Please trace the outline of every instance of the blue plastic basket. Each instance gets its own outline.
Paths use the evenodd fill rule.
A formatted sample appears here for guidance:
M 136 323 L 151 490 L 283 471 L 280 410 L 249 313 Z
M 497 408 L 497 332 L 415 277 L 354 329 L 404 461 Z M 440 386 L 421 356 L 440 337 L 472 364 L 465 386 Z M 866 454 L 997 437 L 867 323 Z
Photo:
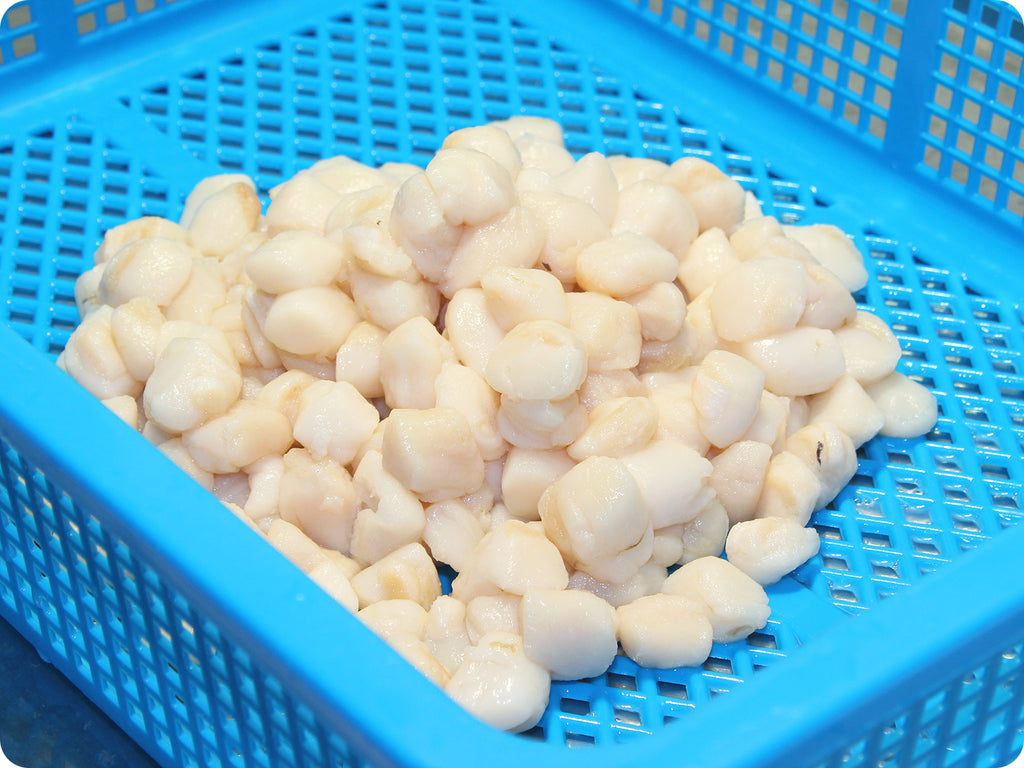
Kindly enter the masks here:
M 1024 159 L 1024 25 L 1010 6 L 991 0 L 566 0 L 292 0 L 29 0 L 12 8 L 0 31 L 0 613 L 159 762 L 167 766 L 691 766 L 1002 766 L 1024 744 L 1024 524 Z M 862 448 L 854 482 L 812 520 L 824 539 L 820 555 L 771 590 L 773 620 L 745 642 L 717 647 L 702 669 L 651 671 L 620 658 L 601 678 L 555 685 L 542 723 L 522 736 L 499 733 L 471 719 L 274 551 L 52 365 L 78 320 L 72 290 L 106 228 L 144 214 L 178 216 L 186 193 L 199 178 L 224 170 L 248 173 L 263 192 L 322 157 L 344 153 L 367 163 L 428 159 L 451 129 L 525 112 L 559 119 L 572 152 L 626 153 L 671 160 L 687 153 L 707 158 L 735 177 L 783 222 L 836 223 L 855 238 L 873 278 L 857 300 L 893 326 L 905 351 L 899 369 L 932 387 L 940 406 L 938 425 L 922 440 L 875 439 Z

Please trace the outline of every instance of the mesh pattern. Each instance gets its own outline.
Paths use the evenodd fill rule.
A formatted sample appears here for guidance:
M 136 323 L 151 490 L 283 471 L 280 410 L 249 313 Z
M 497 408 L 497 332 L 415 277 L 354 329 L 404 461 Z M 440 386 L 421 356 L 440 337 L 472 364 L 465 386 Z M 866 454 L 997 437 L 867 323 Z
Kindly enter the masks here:
M 1024 461 L 1024 374 L 1019 351 L 1024 343 L 1024 327 L 1015 309 L 978 293 L 956 272 L 935 266 L 898 242 L 875 235 L 864 238 L 868 269 L 873 273 L 860 305 L 882 316 L 897 334 L 904 352 L 899 369 L 930 387 L 939 401 L 939 421 L 923 443 L 878 437 L 861 448 L 857 473 L 848 487 L 812 520 L 823 539 L 819 571 L 801 570 L 808 584 L 846 610 L 859 610 L 898 591 L 1024 518 Z
M 37 20 L 34 15 L 32 3 L 22 2 L 14 5 L 5 13 L 0 21 L 0 68 L 31 56 L 39 51 L 36 34 L 38 27 Z
M 1006 766 L 1019 754 L 1024 740 L 1024 730 L 1020 726 L 1024 693 L 1024 646 L 1018 643 L 971 672 L 922 698 L 919 702 L 898 717 L 882 724 L 840 751 L 823 764 L 820 768 L 854 768 L 859 766 L 885 768 L 909 768 L 921 766 L 984 766 Z M 986 728 L 978 728 L 978 723 L 988 723 Z
M 93 127 L 73 117 L 63 124 L 39 126 L 18 139 L 0 139 L 0 270 L 5 277 L 4 291 L 6 302 L 0 305 L 0 319 L 10 324 L 39 349 L 56 356 L 79 321 L 74 299 L 74 283 L 78 276 L 92 265 L 92 253 L 106 229 L 142 215 L 168 215 L 170 206 L 180 206 L 180 200 L 168 186 Z
M 111 536 L 97 518 L 85 512 L 32 465 L 22 459 L 9 443 L 0 439 L 0 553 L 0 600 L 47 651 L 50 660 L 122 716 L 122 725 L 172 764 L 200 768 L 227 765 L 268 766 L 361 766 L 340 740 L 328 734 L 307 709 L 293 701 L 274 678 L 268 677 L 145 564 L 138 560 L 124 542 Z
M 953 191 L 1019 225 L 1024 219 L 1024 145 L 1021 104 L 1024 97 L 1024 22 L 1009 4 L 988 1 L 952 0 L 934 11 L 944 16 L 939 41 L 917 39 L 916 58 L 933 57 L 926 65 L 933 68 L 924 85 L 923 104 L 905 104 L 898 118 L 892 96 L 903 83 L 916 90 L 920 64 L 916 62 L 901 79 L 898 63 L 908 30 L 906 0 L 696 0 L 688 3 L 669 0 L 631 0 L 648 19 L 673 35 L 815 113 L 827 117 L 832 125 L 849 131 L 890 157 L 894 164 L 917 166 L 917 171 L 950 185 Z M 895 119 L 901 122 L 894 138 L 890 129 Z M 913 146 L 904 144 L 908 133 Z
M 928 95 L 926 132 L 921 157 L 922 171 L 933 178 L 949 179 L 986 207 L 1005 212 L 1018 223 L 1024 216 L 1024 80 L 1022 73 L 1024 58 L 1024 24 L 1009 6 L 955 0 L 945 12 L 943 36 L 939 43 L 939 63 Z
M 749 680 L 758 672 L 783 658 L 799 644 L 785 623 L 773 621 L 743 642 L 726 645 L 716 644 L 703 667 L 671 670 L 653 670 L 640 667 L 626 657 L 617 657 L 607 672 L 599 677 L 568 683 L 554 683 L 549 705 L 540 723 L 522 737 L 568 747 L 597 746 L 620 743 L 655 733 L 688 713 Z
M 752 3 L 699 0 L 695 2 L 648 0 L 645 11 L 659 17 L 666 29 L 717 58 L 725 59 L 737 70 L 758 78 L 765 84 L 828 118 L 877 147 L 885 138 L 906 12 L 906 0 L 827 0 L 821 3 L 804 0 L 764 0 Z
M 0 599 L 52 653 L 51 660 L 123 715 L 122 725 L 182 766 L 230 765 L 243 756 L 254 765 L 360 765 L 340 740 L 323 729 L 307 709 L 293 701 L 276 680 L 268 676 L 141 561 L 124 542 L 110 536 L 97 518 L 84 512 L 3 440 L 0 444 L 0 553 Z M 775 620 L 743 642 L 716 647 L 702 668 L 649 671 L 622 657 L 601 677 L 570 683 L 555 683 L 543 721 L 524 737 L 573 747 L 614 743 L 653 733 L 785 657 L 799 643 L 787 627 Z
M 762 159 L 722 141 L 715 132 L 687 122 L 677 111 L 583 55 L 506 15 L 479 5 L 443 1 L 374 3 L 279 36 L 121 97 L 121 102 L 143 114 L 154 126 L 183 144 L 194 155 L 227 171 L 252 175 L 262 193 L 323 157 L 344 154 L 373 165 L 391 161 L 427 161 L 450 130 L 525 112 L 559 119 L 565 129 L 567 147 L 575 153 L 638 154 L 669 161 L 685 154 L 701 156 L 723 168 L 762 199 L 774 202 L 780 220 L 798 222 L 807 209 L 828 205 L 811 190 L 768 170 Z

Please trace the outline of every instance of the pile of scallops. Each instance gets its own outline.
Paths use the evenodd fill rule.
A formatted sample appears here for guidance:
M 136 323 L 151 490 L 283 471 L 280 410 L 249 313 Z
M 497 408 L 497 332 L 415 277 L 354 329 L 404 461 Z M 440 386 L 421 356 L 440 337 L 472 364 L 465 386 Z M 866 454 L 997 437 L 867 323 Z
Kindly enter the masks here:
M 590 153 L 576 159 L 566 150 L 559 125 L 544 118 L 522 117 L 452 132 L 425 168 L 395 162 L 372 168 L 342 156 L 322 160 L 273 189 L 265 213 L 251 178 L 232 174 L 206 178 L 190 192 L 179 222 L 147 216 L 110 229 L 75 288 L 81 321 L 57 363 L 468 711 L 498 728 L 519 732 L 539 722 L 553 680 L 600 676 L 620 652 L 648 667 L 700 666 L 715 643 L 735 641 L 766 625 L 770 610 L 765 589 L 818 553 L 819 537 L 809 521 L 856 473 L 858 447 L 879 433 L 907 438 L 928 432 L 937 418 L 932 393 L 896 370 L 901 348 L 889 327 L 852 297 L 869 279 L 860 254 L 850 238 L 832 225 L 784 226 L 716 166 L 693 156 L 672 162 Z M 458 573 L 443 591 L 439 565 Z

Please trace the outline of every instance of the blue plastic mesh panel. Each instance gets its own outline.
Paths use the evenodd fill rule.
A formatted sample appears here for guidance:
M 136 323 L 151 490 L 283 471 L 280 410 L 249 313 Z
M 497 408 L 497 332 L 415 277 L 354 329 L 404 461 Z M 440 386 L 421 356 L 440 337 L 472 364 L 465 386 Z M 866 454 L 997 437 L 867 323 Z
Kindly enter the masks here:
M 1024 727 L 1021 722 L 1024 699 L 1024 646 L 1018 643 L 980 667 L 936 691 L 922 697 L 920 701 L 898 717 L 881 725 L 836 753 L 820 768 L 910 768 L 970 766 L 1006 766 L 1019 754 L 1024 743 Z
M 376 2 L 296 29 L 122 96 L 121 100 L 202 159 L 226 171 L 249 173 L 263 193 L 326 155 L 345 154 L 369 164 L 398 161 L 426 163 L 450 130 L 525 112 L 557 118 L 565 130 L 567 147 L 575 153 L 642 154 L 669 162 L 684 154 L 698 155 L 722 167 L 763 200 L 772 201 L 781 221 L 798 222 L 807 208 L 828 205 L 807 188 L 770 172 L 762 159 L 724 143 L 711 127 L 692 125 L 676 110 L 578 51 L 487 6 L 440 0 L 436 2 Z
M 832 120 L 833 124 L 856 134 L 872 145 L 880 146 L 885 137 L 906 11 L 906 0 L 829 0 L 820 3 L 803 0 L 763 0 L 757 4 L 716 0 L 685 2 L 650 0 L 646 4 L 647 13 L 660 17 L 665 27 L 674 34 L 776 90 Z
M 538 724 L 523 737 L 571 747 L 592 746 L 619 743 L 654 733 L 712 699 L 726 693 L 785 656 L 799 643 L 783 623 L 772 620 L 768 625 L 742 642 L 726 645 L 716 644 L 709 658 L 702 667 L 689 669 L 653 670 L 640 667 L 626 657 L 617 657 L 607 672 L 599 677 L 581 681 L 553 684 L 549 706 Z
M 322 728 L 309 711 L 294 700 L 151 569 L 136 558 L 126 544 L 107 533 L 97 518 L 84 512 L 4 441 L 0 441 L 0 553 L 0 599 L 46 649 L 51 661 L 92 694 L 106 700 L 135 737 L 186 767 L 226 765 L 243 755 L 257 765 L 358 765 L 342 742 Z M 599 678 L 553 685 L 550 704 L 541 722 L 524 737 L 572 746 L 614 743 L 653 733 L 713 698 L 722 695 L 780 659 L 799 643 L 790 630 L 775 620 L 743 642 L 716 646 L 702 668 L 648 671 L 621 657 Z
M 38 42 L 36 36 L 38 24 L 28 3 L 19 3 L 14 5 L 5 13 L 0 21 L 0 68 L 18 61 L 30 57 L 38 52 Z
M 911 249 L 877 235 L 864 240 L 872 278 L 862 297 L 863 307 L 877 313 L 894 329 L 904 350 L 899 369 L 928 385 L 938 397 L 940 417 L 935 428 L 921 443 L 878 437 L 861 448 L 858 470 L 850 485 L 812 520 L 823 539 L 819 573 L 803 569 L 800 578 L 847 610 L 858 610 L 890 595 L 1024 518 L 1024 364 L 1021 359 L 1024 328 L 1018 311 L 975 292 L 960 273 L 926 263 Z
M 955 0 L 945 12 L 942 38 L 939 42 L 939 64 L 927 99 L 927 131 L 919 158 L 922 171 L 932 177 L 949 180 L 982 205 L 1005 213 L 1015 221 L 1024 221 L 1024 79 L 1021 72 L 1024 59 L 1024 22 L 1008 6 Z
M 20 629 L 46 650 L 47 658 L 97 699 L 121 715 L 122 725 L 157 755 L 175 765 L 208 768 L 224 765 L 281 766 L 361 766 L 340 739 L 329 734 L 306 708 L 296 703 L 275 679 L 268 676 L 154 572 L 134 556 L 126 543 L 111 536 L 96 517 L 85 512 L 0 438 L 0 600 L 20 620 Z
M 0 321 L 7 322 L 41 350 L 52 355 L 59 354 L 78 321 L 73 285 L 78 276 L 92 265 L 92 254 L 106 229 L 142 215 L 168 215 L 181 207 L 181 196 L 143 167 L 132 154 L 115 145 L 101 132 L 72 116 L 65 124 L 39 126 L 23 136 L 0 139 L 0 272 L 4 277 L 4 303 L 0 304 Z
M 907 0 L 786 0 L 673 2 L 669 0 L 621 0 L 636 4 L 644 16 L 682 41 L 826 119 L 886 154 L 897 167 L 916 167 L 919 173 L 950 183 L 953 191 L 1017 224 L 1024 223 L 1024 140 L 1022 136 L 1024 29 L 1020 15 L 1006 3 L 955 0 L 934 6 L 945 22 L 937 48 L 931 40 L 917 39 L 917 57 L 901 78 L 898 61 L 907 36 L 918 31 L 907 27 Z M 893 103 L 902 86 L 905 104 Z

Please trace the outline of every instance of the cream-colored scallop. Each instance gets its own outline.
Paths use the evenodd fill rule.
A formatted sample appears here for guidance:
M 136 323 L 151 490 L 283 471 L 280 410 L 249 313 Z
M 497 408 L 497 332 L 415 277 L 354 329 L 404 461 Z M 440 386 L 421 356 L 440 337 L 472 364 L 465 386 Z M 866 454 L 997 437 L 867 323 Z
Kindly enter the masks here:
M 842 377 L 829 389 L 808 399 L 810 422 L 831 422 L 849 436 L 855 448 L 858 448 L 877 434 L 885 424 L 885 414 L 863 387 L 853 376 L 847 374 Z
M 719 557 L 722 553 L 730 526 L 730 519 L 724 506 L 717 498 L 711 500 L 700 513 L 682 526 L 680 537 L 682 544 L 682 554 L 678 562 L 685 563 L 707 556 Z
M 272 237 L 249 254 L 245 260 L 245 273 L 256 287 L 267 293 L 276 295 L 301 288 L 330 285 L 339 274 L 345 262 L 345 253 L 337 244 L 319 234 L 303 230 L 285 230 Z
M 918 437 L 927 433 L 935 426 L 938 415 L 938 403 L 933 393 L 919 382 L 899 372 L 894 372 L 883 379 L 867 386 L 866 391 L 882 411 L 885 416 L 885 422 L 880 430 L 881 434 L 892 437 Z
M 670 184 L 685 196 L 695 213 L 701 232 L 714 227 L 728 230 L 742 219 L 744 211 L 744 189 L 710 161 L 688 155 L 673 162 L 669 169 L 660 179 L 661 183 Z
M 779 334 L 736 345 L 736 351 L 763 371 L 765 375 L 765 388 L 780 396 L 805 396 L 827 391 L 846 371 L 845 359 L 841 346 L 834 333 L 826 329 L 800 327 Z
M 242 379 L 240 370 L 233 357 L 229 360 L 203 339 L 179 337 L 170 340 L 156 359 L 153 371 L 144 388 L 143 401 L 147 418 L 169 432 L 178 433 L 192 428 L 226 411 L 238 398 L 241 392 Z
M 669 169 L 668 164 L 652 158 L 644 157 L 636 157 L 625 155 L 608 155 L 607 160 L 619 186 L 620 191 L 638 182 L 645 180 L 658 181 Z
M 182 441 L 197 463 L 205 470 L 219 474 L 235 472 L 269 455 L 280 455 L 289 449 L 293 441 L 291 426 L 286 417 L 277 410 L 258 401 L 238 400 L 225 413 L 215 417 L 196 427 L 183 433 Z
M 500 402 L 498 394 L 490 388 L 484 378 L 468 367 L 452 361 L 444 364 L 434 381 L 436 407 L 452 408 L 462 413 L 466 420 L 485 462 L 501 458 L 508 451 L 508 445 L 500 433 L 497 422 L 498 411 Z
M 591 206 L 605 223 L 610 226 L 614 220 L 618 204 L 619 193 L 617 181 L 606 157 L 596 152 L 586 154 L 576 161 L 573 166 L 555 178 L 555 182 L 562 193 L 580 199 Z
M 662 587 L 663 593 L 683 596 L 703 605 L 712 627 L 713 640 L 720 642 L 732 642 L 764 627 L 770 614 L 767 594 L 759 584 L 734 565 L 718 557 L 703 557 L 684 564 L 666 579 Z
M 639 314 L 635 308 L 627 303 L 596 292 L 574 292 L 566 294 L 569 310 L 569 326 L 582 340 L 586 350 L 587 370 L 600 372 L 632 369 L 638 365 L 643 341 Z
M 698 220 L 687 198 L 671 185 L 648 179 L 641 179 L 621 189 L 615 218 L 612 224 L 613 233 L 631 232 L 649 238 L 674 255 L 677 261 L 682 258 L 698 233 Z
M 834 332 L 843 353 L 847 372 L 861 384 L 866 386 L 883 379 L 893 372 L 902 355 L 900 344 L 894 333 L 884 320 L 865 310 L 858 310 L 852 319 Z
M 789 259 L 757 257 L 743 262 L 722 276 L 711 289 L 710 304 L 711 316 L 717 336 L 725 340 L 735 342 L 750 341 L 794 329 L 805 311 L 807 299 L 807 273 L 802 263 Z
M 501 496 L 510 514 L 517 518 L 527 521 L 540 519 L 538 504 L 541 496 L 546 489 L 576 464 L 563 450 L 549 449 L 532 449 L 513 446 L 509 451 L 505 461 L 501 478 Z
M 442 143 L 442 149 L 462 148 L 475 150 L 486 155 L 503 167 L 513 179 L 517 176 L 522 165 L 522 161 L 510 135 L 499 127 L 492 125 L 481 125 L 459 129 L 447 135 Z
M 305 449 L 293 448 L 284 454 L 279 490 L 279 514 L 281 518 L 298 526 L 311 538 L 322 546 L 349 554 L 359 499 L 351 476 L 344 467 L 331 459 L 315 460 Z
M 683 329 L 683 324 L 686 317 L 686 299 L 681 290 L 673 282 L 659 282 L 634 294 L 624 297 L 624 301 L 636 309 L 640 322 L 642 339 L 653 341 L 670 341 L 676 338 Z
M 791 406 L 793 399 L 775 394 L 765 389 L 761 394 L 757 412 L 750 427 L 743 436 L 743 440 L 749 440 L 761 442 L 769 445 L 775 452 L 782 450 L 787 433 L 787 428 L 789 423 Z M 799 398 L 802 403 L 804 398 Z
M 493 268 L 503 266 L 523 269 L 533 267 L 537 262 L 544 243 L 545 233 L 542 223 L 530 209 L 516 204 L 506 212 L 484 223 L 466 228 L 445 269 L 444 275 L 438 286 L 444 296 L 450 297 L 459 289 L 479 285 L 483 275 Z
M 58 365 L 76 381 L 97 398 L 104 399 L 125 395 L 136 397 L 143 391 L 143 384 L 133 374 L 127 361 L 118 347 L 115 332 L 116 311 L 107 306 L 102 306 L 85 317 L 66 343 L 65 348 L 58 359 Z M 146 357 L 148 353 L 142 349 L 142 358 Z
M 422 316 L 414 316 L 390 332 L 382 343 L 380 361 L 381 383 L 385 400 L 389 408 L 433 408 L 436 400 L 434 383 L 446 361 L 452 361 L 455 355 L 450 343 L 441 336 L 431 322 Z
M 350 581 L 359 599 L 360 609 L 382 600 L 405 599 L 415 602 L 426 610 L 441 593 L 441 586 L 436 566 L 423 546 L 419 542 L 409 544 L 391 552 L 359 572 Z
M 355 469 L 352 479 L 360 505 L 352 531 L 351 556 L 362 563 L 373 563 L 387 554 L 407 544 L 420 541 L 425 527 L 425 514 L 422 502 L 393 475 L 384 468 L 381 451 L 371 449 L 365 452 Z
M 188 242 L 188 233 L 186 227 L 158 216 L 144 216 L 112 227 L 106 231 L 100 244 L 94 253 L 94 265 L 101 265 L 108 261 L 119 250 L 130 243 L 147 238 L 160 238 L 174 240 L 184 243 Z M 201 185 L 208 181 L 217 179 L 216 176 L 199 183 Z M 186 201 L 186 211 L 188 208 L 188 201 Z
M 384 393 L 381 377 L 381 360 L 383 343 L 388 333 L 375 325 L 366 321 L 359 321 L 351 330 L 337 351 L 335 361 L 335 380 L 351 383 L 361 395 L 368 399 L 383 397 Z
M 419 171 L 404 181 L 396 194 L 388 223 L 389 230 L 396 243 L 408 254 L 417 270 L 428 280 L 436 283 L 442 279 L 446 267 L 462 233 L 463 227 L 447 221 L 438 195 L 424 171 Z
M 106 262 L 97 291 L 97 298 L 100 302 L 115 307 L 137 297 L 149 297 L 161 308 L 170 304 L 187 283 L 192 271 L 193 261 L 202 256 L 198 250 L 179 240 L 157 237 L 149 237 L 127 243 Z
M 227 288 L 220 262 L 210 257 L 193 259 L 193 266 L 188 280 L 174 298 L 163 310 L 167 320 L 186 320 L 209 325 L 214 312 L 228 302 Z
M 644 448 L 649 443 L 658 426 L 658 409 L 647 397 L 624 397 L 605 401 L 590 412 L 588 427 L 567 449 L 567 454 L 577 462 L 589 456 L 599 455 L 620 457 Z
M 638 486 L 643 503 L 654 529 L 687 522 L 700 512 L 715 493 L 708 483 L 712 470 L 712 464 L 699 453 L 683 443 L 669 440 L 655 440 L 642 449 L 622 457 L 622 462 Z
M 816 473 L 803 459 L 789 451 L 785 450 L 774 455 L 769 462 L 765 475 L 761 496 L 755 510 L 755 517 L 761 518 L 780 517 L 791 518 L 801 525 L 807 525 L 811 515 L 815 509 L 821 490 L 821 484 Z
M 522 637 L 509 633 L 496 632 L 483 636 L 477 645 L 467 648 L 463 662 L 452 675 L 444 690 L 453 700 L 482 721 L 496 728 L 512 732 L 526 731 L 539 721 L 548 703 L 551 679 L 546 670 L 524 655 Z
M 222 258 L 239 246 L 244 238 L 257 227 L 261 213 L 261 203 L 251 180 L 245 180 L 228 185 L 207 197 L 198 205 L 187 227 L 191 244 L 205 255 L 215 258 Z
M 740 440 L 725 448 L 722 452 L 710 459 L 712 467 L 709 483 L 728 514 L 730 522 L 735 523 L 752 518 L 761 495 L 769 462 L 772 456 L 772 446 L 765 443 L 752 440 Z
M 506 333 L 490 313 L 484 292 L 479 288 L 470 288 L 457 291 L 447 305 L 444 317 L 444 336 L 451 342 L 459 361 L 480 375 L 485 376 L 488 363 L 493 351 L 503 339 Z
M 858 310 L 855 299 L 837 277 L 829 270 L 818 264 L 809 263 L 804 265 L 807 275 L 807 302 L 804 312 L 799 321 L 800 325 L 836 330 L 853 320 Z
M 557 400 L 520 400 L 502 394 L 497 415 L 497 427 L 503 438 L 512 445 L 527 448 L 545 449 L 566 447 L 575 441 L 587 427 L 588 417 L 576 394 Z
M 453 408 L 428 408 L 424 409 L 394 409 L 385 420 L 381 453 L 384 469 L 425 502 L 434 502 L 458 497 L 477 490 L 484 481 L 484 463 L 465 417 Z
M 644 667 L 653 668 L 696 667 L 702 665 L 710 654 L 713 641 L 713 627 L 702 604 L 688 597 L 660 593 L 642 597 L 617 609 L 619 640 L 626 655 Z
M 593 371 L 589 372 L 578 393 L 580 402 L 588 413 L 592 411 L 601 403 L 612 398 L 645 396 L 647 392 L 637 373 L 632 368 L 608 371 Z
M 808 225 L 787 225 L 782 228 L 787 236 L 797 240 L 807 248 L 817 261 L 837 276 L 849 292 L 859 291 L 867 284 L 868 274 L 864 266 L 864 259 L 854 243 L 850 240 L 844 232 L 834 225 L 821 223 Z
M 465 566 L 453 581 L 451 595 L 465 602 L 482 595 L 523 595 L 534 589 L 564 589 L 568 582 L 568 575 L 559 550 L 542 532 L 530 524 L 517 520 L 507 520 L 494 527 L 481 539 L 465 561 Z
M 802 526 L 791 518 L 764 518 L 740 522 L 733 526 L 726 540 L 725 551 L 729 561 L 761 585 L 773 584 L 815 555 L 819 551 L 820 539 L 816 530 Z
M 326 231 L 326 224 L 331 212 L 341 199 L 342 195 L 318 179 L 315 174 L 305 171 L 297 174 L 287 181 L 270 190 L 271 201 L 266 211 L 265 220 L 266 225 L 273 234 L 287 230 L 306 230 L 322 234 Z
M 741 262 L 724 231 L 716 226 L 705 230 L 694 240 L 680 260 L 677 277 L 691 300 L 714 285 L 722 276 L 738 266 Z
M 742 437 L 751 426 L 758 410 L 766 376 L 756 365 L 737 355 L 723 350 L 713 350 L 699 363 L 692 385 L 692 397 L 694 406 L 697 410 L 699 427 L 711 444 L 719 448 L 724 448 Z
M 453 673 L 462 662 L 470 645 L 466 624 L 466 604 L 448 595 L 443 594 L 432 603 L 428 612 L 423 630 L 423 639 L 436 659 L 442 664 L 449 673 Z
M 585 459 L 570 470 L 546 490 L 539 501 L 539 509 L 545 532 L 573 568 L 584 571 L 598 579 L 620 583 L 631 577 L 651 556 L 653 544 L 653 531 L 641 487 L 622 460 L 596 456 Z
M 589 245 L 580 252 L 576 260 L 576 281 L 584 290 L 602 293 L 615 298 L 621 298 L 645 289 L 658 282 L 670 282 L 675 279 L 678 271 L 678 260 L 672 253 L 650 238 L 627 231 L 614 234 L 609 238 Z
M 519 605 L 524 648 L 527 656 L 549 671 L 554 680 L 575 680 L 593 677 L 604 673 L 616 657 L 618 620 L 615 610 L 606 601 L 587 591 L 539 589 L 525 593 Z
M 333 359 L 338 349 L 353 328 L 361 319 L 352 299 L 337 287 L 315 286 L 294 290 L 276 297 L 271 305 L 264 321 L 262 329 L 268 340 L 281 350 L 295 355 Z
M 776 218 L 771 216 L 763 216 L 745 220 L 728 230 L 729 234 L 729 242 L 738 258 L 742 261 L 755 257 L 757 253 L 770 239 L 784 236 L 784 231 Z
M 610 234 L 608 225 L 591 205 L 578 198 L 552 190 L 533 190 L 522 193 L 521 204 L 532 211 L 541 224 L 545 237 L 537 262 L 546 268 L 565 285 L 574 284 L 576 275 L 576 264 L 579 253 L 589 245 L 606 239 Z
M 548 320 L 565 325 L 569 324 L 569 309 L 561 282 L 551 273 L 539 269 L 498 266 L 487 271 L 480 277 L 480 284 L 487 302 L 487 308 L 492 317 L 507 331 L 522 322 L 533 320 Z
M 815 510 L 821 508 L 835 497 L 844 486 L 852 479 L 857 469 L 856 449 L 850 437 L 831 422 L 812 422 L 790 435 L 786 443 L 786 451 L 798 456 L 809 467 L 818 479 L 820 489 L 815 505 Z
M 517 399 L 534 400 L 557 400 L 573 395 L 582 383 L 587 373 L 587 354 L 583 338 L 573 330 L 551 320 L 533 320 L 520 323 L 510 330 L 496 346 L 489 358 L 484 374 L 489 385 L 498 392 Z
M 658 410 L 658 427 L 654 437 L 658 439 L 679 441 L 702 455 L 708 451 L 711 443 L 700 428 L 700 417 L 693 400 L 692 382 L 696 370 L 695 366 L 674 371 L 647 373 L 640 378 L 648 389 L 650 399 Z
M 479 595 L 469 600 L 466 605 L 466 627 L 470 642 L 475 644 L 485 635 L 491 632 L 506 632 L 522 636 L 522 627 L 520 619 L 520 607 L 521 597 L 517 595 Z
M 349 286 L 353 300 L 361 318 L 370 322 L 387 331 L 391 331 L 413 317 L 422 316 L 433 322 L 437 318 L 441 301 L 440 293 L 436 285 L 428 281 L 415 279 L 410 280 L 386 277 L 353 267 L 350 275 Z
M 473 549 L 483 537 L 485 532 L 478 518 L 464 501 L 457 499 L 451 499 L 428 505 L 425 510 L 426 523 L 423 533 L 423 542 L 428 548 L 433 559 L 440 563 L 448 564 L 457 571 L 461 571 L 465 566 Z
M 380 420 L 378 410 L 348 382 L 318 381 L 302 390 L 294 422 L 294 439 L 305 447 L 316 460 L 328 457 L 345 466 L 353 461 L 362 445 L 370 439 Z
M 507 169 L 488 155 L 471 148 L 451 148 L 438 151 L 426 166 L 427 179 L 437 195 L 438 202 L 446 220 L 455 225 L 481 225 L 508 211 L 515 202 L 516 196 L 513 180 Z

